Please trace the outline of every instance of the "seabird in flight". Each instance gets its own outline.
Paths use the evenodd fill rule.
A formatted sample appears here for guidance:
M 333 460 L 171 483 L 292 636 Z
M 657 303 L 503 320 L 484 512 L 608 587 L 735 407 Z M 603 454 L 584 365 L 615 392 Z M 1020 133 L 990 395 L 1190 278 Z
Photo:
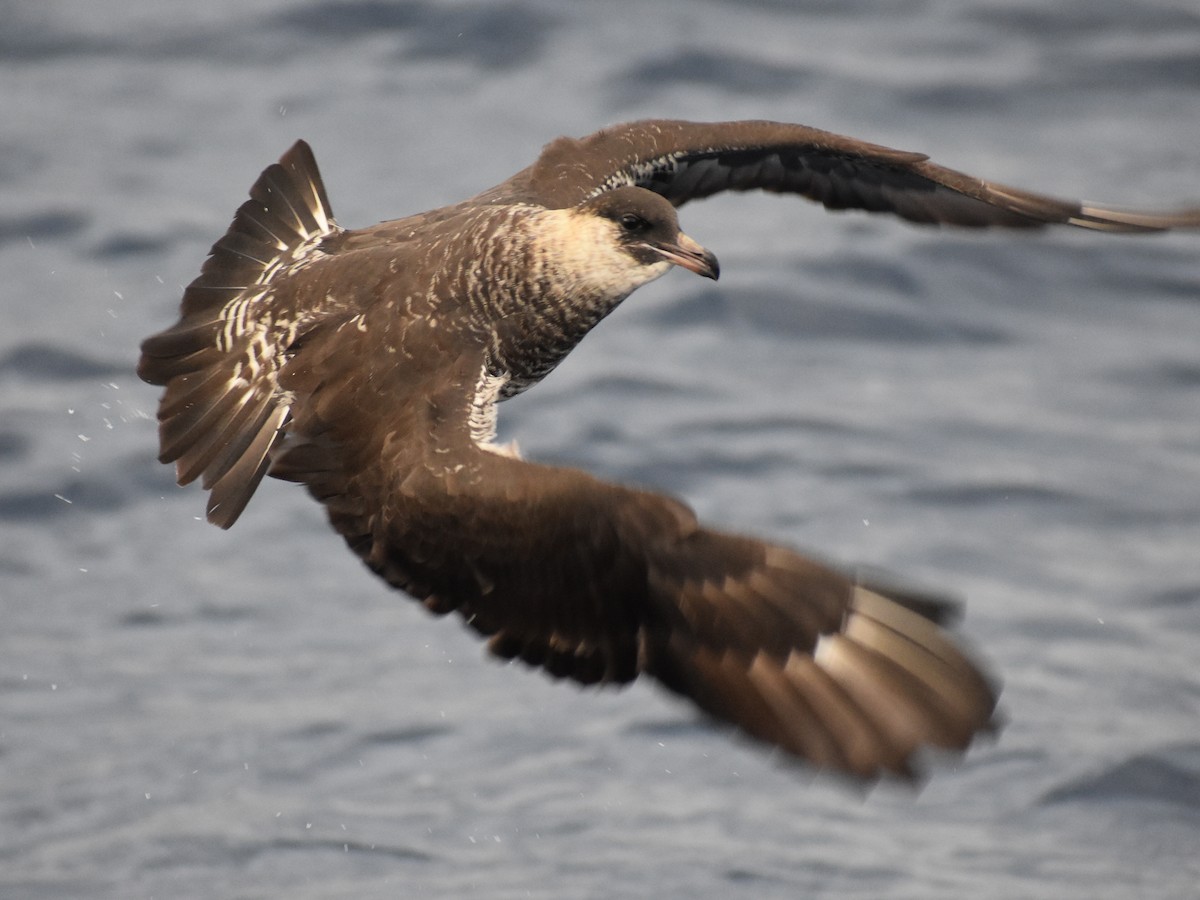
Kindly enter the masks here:
M 336 224 L 311 149 L 300 141 L 264 171 L 183 297 L 180 322 L 143 342 L 138 374 L 164 390 L 158 411 L 162 462 L 174 462 L 180 485 L 199 478 L 209 494 L 207 519 L 225 529 L 234 524 L 265 474 L 303 484 L 326 508 L 330 522 L 373 572 L 438 614 L 457 611 L 497 654 L 585 684 L 628 683 L 644 672 L 712 716 L 813 765 L 869 779 L 888 773 L 910 778 L 922 746 L 961 750 L 994 721 L 997 687 L 942 626 L 950 607 L 936 600 L 881 589 L 775 544 L 706 528 L 682 502 L 664 495 L 601 481 L 579 470 L 531 463 L 494 441 L 497 403 L 534 385 L 631 292 L 677 266 L 715 280 L 718 260 L 679 229 L 676 207 L 724 191 L 760 190 L 801 195 L 831 208 L 887 212 L 916 223 L 1028 229 L 1054 223 L 1122 233 L 1200 227 L 1200 208 L 1173 213 L 1115 211 L 1009 188 L 938 166 L 922 154 L 899 151 L 799 125 L 765 122 L 640 121 L 550 143 L 530 168 L 465 202 L 356 231 Z

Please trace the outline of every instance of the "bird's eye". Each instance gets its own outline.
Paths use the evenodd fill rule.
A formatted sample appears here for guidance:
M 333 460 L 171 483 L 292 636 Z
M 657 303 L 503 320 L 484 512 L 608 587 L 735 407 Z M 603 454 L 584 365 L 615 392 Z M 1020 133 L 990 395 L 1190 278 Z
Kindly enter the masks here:
M 648 221 L 636 213 L 625 213 L 619 219 L 619 223 L 624 231 L 630 234 L 638 234 L 644 232 L 651 227 Z

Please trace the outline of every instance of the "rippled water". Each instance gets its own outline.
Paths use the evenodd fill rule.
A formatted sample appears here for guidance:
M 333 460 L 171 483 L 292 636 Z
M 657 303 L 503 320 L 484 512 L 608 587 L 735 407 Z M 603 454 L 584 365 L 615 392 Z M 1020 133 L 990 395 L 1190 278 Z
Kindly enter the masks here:
M 0 304 L 0 898 L 525 897 L 1179 898 L 1200 896 L 1200 236 L 1121 239 L 1089 234 L 965 235 L 822 211 L 785 198 L 721 198 L 684 209 L 685 228 L 722 257 L 719 287 L 678 273 L 639 293 L 540 388 L 505 406 L 501 427 L 531 455 L 680 493 L 707 519 L 850 561 L 870 562 L 969 597 L 966 631 L 1005 677 L 1006 732 L 935 775 L 920 796 L 888 786 L 867 795 L 793 769 L 694 721 L 689 711 L 644 685 L 621 693 L 577 691 L 489 661 L 457 623 L 434 620 L 372 579 L 324 526 L 321 511 L 289 485 L 267 484 L 232 533 L 205 526 L 199 490 L 179 490 L 155 459 L 154 392 L 131 374 L 138 340 L 172 321 L 178 296 L 261 168 L 301 135 L 314 144 L 341 222 L 355 226 L 460 199 L 524 167 L 548 138 L 645 115 L 796 120 L 907 148 L 988 177 L 1118 204 L 1169 204 L 1200 200 L 1200 16 L 1192 2 L 674 2 L 340 3 L 19 1 L 0 5 Z

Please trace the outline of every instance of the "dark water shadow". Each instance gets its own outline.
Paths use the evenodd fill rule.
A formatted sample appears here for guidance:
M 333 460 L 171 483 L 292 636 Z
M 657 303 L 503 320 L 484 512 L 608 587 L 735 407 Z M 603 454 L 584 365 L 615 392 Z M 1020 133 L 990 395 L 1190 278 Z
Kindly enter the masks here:
M 416 2 L 394 3 L 377 0 L 357 0 L 338 4 L 312 3 L 273 17 L 268 24 L 296 31 L 316 40 L 354 41 L 367 36 L 391 33 L 403 35 L 409 45 L 399 55 L 411 59 L 452 59 L 471 63 L 486 69 L 507 69 L 528 65 L 541 53 L 557 23 L 556 18 L 518 3 L 467 3 L 447 5 Z
M 65 239 L 73 237 L 82 231 L 88 225 L 90 218 L 87 214 L 79 210 L 65 209 L 54 209 L 33 213 L 0 217 L 0 246 L 20 242 L 35 245 L 39 243 Z
M 612 79 L 612 87 L 621 98 L 643 100 L 682 85 L 696 86 L 729 92 L 755 95 L 790 92 L 803 87 L 818 76 L 810 66 L 770 63 L 737 53 L 696 48 L 680 50 L 669 55 L 647 58 L 628 67 Z
M 31 341 L 17 346 L 0 358 L 0 379 L 14 377 L 40 381 L 67 382 L 81 380 L 112 379 L 126 377 L 129 371 L 127 366 L 93 357 L 44 342 Z
M 1093 774 L 1069 781 L 1044 793 L 1038 802 L 1042 805 L 1079 802 L 1102 803 L 1117 800 L 1150 801 L 1185 808 L 1200 817 L 1200 744 L 1180 744 L 1163 747 L 1153 752 L 1138 754 Z

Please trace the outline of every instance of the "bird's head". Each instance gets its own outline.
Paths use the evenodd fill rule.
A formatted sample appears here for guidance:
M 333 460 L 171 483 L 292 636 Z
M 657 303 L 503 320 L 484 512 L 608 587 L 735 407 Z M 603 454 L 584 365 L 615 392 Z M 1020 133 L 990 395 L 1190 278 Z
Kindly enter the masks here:
M 639 187 L 623 187 L 604 192 L 572 208 L 538 210 L 525 221 L 537 263 L 554 273 L 552 279 L 564 295 L 593 309 L 610 310 L 637 288 L 661 276 L 677 265 L 715 280 L 720 272 L 715 256 L 680 231 L 674 207 L 665 198 Z
M 675 208 L 662 196 L 642 188 L 629 186 L 606 191 L 588 201 L 579 208 L 580 212 L 594 216 L 606 225 L 611 243 L 633 259 L 637 265 L 648 267 L 655 277 L 664 273 L 672 265 L 680 266 L 705 277 L 716 280 L 719 275 L 719 263 L 714 255 L 680 230 Z

